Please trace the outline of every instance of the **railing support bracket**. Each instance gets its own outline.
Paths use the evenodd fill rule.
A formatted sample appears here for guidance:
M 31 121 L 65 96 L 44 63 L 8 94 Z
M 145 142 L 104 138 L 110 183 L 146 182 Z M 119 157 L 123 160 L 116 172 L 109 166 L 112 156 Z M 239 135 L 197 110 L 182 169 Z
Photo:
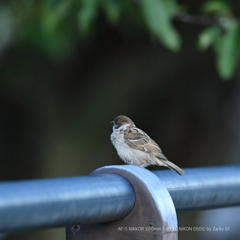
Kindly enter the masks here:
M 120 166 L 108 166 L 98 169 L 91 173 L 91 175 L 102 174 L 117 174 L 126 178 L 132 185 L 134 189 L 136 198 L 135 204 L 131 212 L 125 217 L 117 221 L 112 222 L 88 224 L 76 223 L 76 225 L 66 227 L 66 240 L 92 240 L 96 239 L 101 240 L 119 240 L 126 239 L 137 240 L 144 239 L 153 240 L 151 239 L 160 240 L 178 240 L 177 225 L 177 218 L 175 208 L 169 192 L 156 175 L 146 169 L 135 166 L 125 165 Z

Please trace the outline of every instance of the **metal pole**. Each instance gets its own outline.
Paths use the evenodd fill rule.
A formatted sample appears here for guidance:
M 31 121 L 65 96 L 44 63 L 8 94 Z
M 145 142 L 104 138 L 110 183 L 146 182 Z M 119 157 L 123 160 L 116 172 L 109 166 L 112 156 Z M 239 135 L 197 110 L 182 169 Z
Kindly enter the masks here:
M 135 195 L 131 184 L 124 177 L 114 174 L 101 175 L 81 177 L 62 178 L 56 179 L 26 181 L 2 183 L 0 185 L 0 232 L 18 231 L 34 229 L 65 226 L 73 224 L 77 222 L 87 223 L 113 221 L 124 217 L 130 212 L 134 205 L 135 199 Z
M 112 221 L 120 219 L 126 216 L 134 206 L 135 196 L 132 186 L 125 178 L 115 174 L 103 174 L 99 175 L 92 175 L 84 177 L 77 177 L 57 179 L 10 182 L 0 184 L 0 232 L 18 231 L 22 230 L 31 229 L 66 226 L 78 223 L 88 223 Z M 240 205 L 240 165 L 233 166 L 213 167 L 202 168 L 184 169 L 185 173 L 182 177 L 169 170 L 159 171 L 152 172 L 157 175 L 169 191 L 175 206 L 176 210 L 194 210 L 229 206 Z
M 240 205 L 240 165 L 229 165 L 231 166 L 209 167 L 196 168 L 188 169 L 184 169 L 185 173 L 181 178 L 173 172 L 168 170 L 166 171 L 153 171 L 161 180 L 168 190 L 173 200 L 176 210 L 179 211 L 193 210 L 208 209 L 223 207 L 227 207 Z

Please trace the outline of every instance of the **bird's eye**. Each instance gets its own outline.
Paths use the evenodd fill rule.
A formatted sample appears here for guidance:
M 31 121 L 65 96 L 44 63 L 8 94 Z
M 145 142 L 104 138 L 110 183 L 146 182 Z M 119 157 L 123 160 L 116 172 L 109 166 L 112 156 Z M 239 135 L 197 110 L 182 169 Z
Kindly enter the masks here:
M 112 124 L 114 128 L 114 129 L 118 129 L 120 126 L 117 122 L 113 121 L 111 121 L 110 124 Z

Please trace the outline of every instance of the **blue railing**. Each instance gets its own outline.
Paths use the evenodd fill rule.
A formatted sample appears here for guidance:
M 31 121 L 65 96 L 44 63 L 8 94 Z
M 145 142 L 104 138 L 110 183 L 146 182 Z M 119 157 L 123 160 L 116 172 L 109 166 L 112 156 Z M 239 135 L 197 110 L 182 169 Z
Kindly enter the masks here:
M 0 232 L 7 232 L 31 229 L 58 227 L 73 225 L 76 223 L 93 223 L 114 221 L 123 218 L 129 214 L 133 207 L 136 199 L 135 193 L 132 184 L 125 178 L 117 174 L 99 174 L 95 175 L 54 179 L 11 182 L 2 182 L 0 185 Z M 235 165 L 231 166 L 211 167 L 200 168 L 184 169 L 185 173 L 182 177 L 169 170 L 157 171 L 152 172 L 159 178 L 168 191 L 172 199 L 177 211 L 208 209 L 240 205 L 240 165 Z

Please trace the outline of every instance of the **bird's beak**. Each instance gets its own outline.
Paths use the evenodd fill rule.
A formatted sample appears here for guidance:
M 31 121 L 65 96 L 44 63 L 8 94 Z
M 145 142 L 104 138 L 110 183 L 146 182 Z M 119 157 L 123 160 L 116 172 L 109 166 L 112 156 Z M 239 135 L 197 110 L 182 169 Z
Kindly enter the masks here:
M 111 121 L 110 124 L 115 125 L 115 122 L 113 121 Z

